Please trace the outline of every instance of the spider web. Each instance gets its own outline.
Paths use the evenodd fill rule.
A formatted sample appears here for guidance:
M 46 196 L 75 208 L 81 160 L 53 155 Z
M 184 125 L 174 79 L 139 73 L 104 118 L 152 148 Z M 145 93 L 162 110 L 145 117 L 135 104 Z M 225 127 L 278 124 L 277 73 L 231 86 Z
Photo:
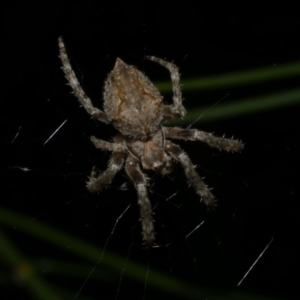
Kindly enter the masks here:
M 208 124 L 196 123 L 193 127 L 219 134 L 235 134 L 247 144 L 243 154 L 220 153 L 196 142 L 178 142 L 197 166 L 197 171 L 212 188 L 218 200 L 218 206 L 214 212 L 208 212 L 186 180 L 181 167 L 176 165 L 170 177 L 163 178 L 158 174 L 149 173 L 149 195 L 153 208 L 156 232 L 156 245 L 149 253 L 142 244 L 136 192 L 122 171 L 116 177 L 110 187 L 97 195 L 90 195 L 84 186 L 94 164 L 101 170 L 105 170 L 110 153 L 96 150 L 90 142 L 91 134 L 109 141 L 116 132 L 112 127 L 91 120 L 72 95 L 60 69 L 56 37 L 38 38 L 35 32 L 24 55 L 17 52 L 19 48 L 12 36 L 8 40 L 12 45 L 6 48 L 2 69 L 6 79 L 3 86 L 1 99 L 1 135 L 3 164 L 1 168 L 4 200 L 1 201 L 3 208 L 22 214 L 32 226 L 46 224 L 67 235 L 95 247 L 99 251 L 89 260 L 78 254 L 81 246 L 59 246 L 27 231 L 14 218 L 2 229 L 26 259 L 31 262 L 39 276 L 67 299 L 93 299 L 101 296 L 107 299 L 124 299 L 129 296 L 139 299 L 165 298 L 180 299 L 215 299 L 221 291 L 244 298 L 246 292 L 292 299 L 297 286 L 293 273 L 299 266 L 297 255 L 297 209 L 295 204 L 298 194 L 295 157 L 299 148 L 295 141 L 298 134 L 296 112 L 284 110 L 256 116 L 253 123 L 253 116 Z M 146 54 L 167 53 L 181 68 L 181 72 L 186 78 L 199 74 L 199 68 L 190 68 L 194 59 L 202 68 L 201 73 L 229 70 L 223 56 L 212 66 L 181 46 L 174 54 L 172 36 L 180 36 L 181 28 L 171 31 L 167 41 L 153 49 L 153 35 L 157 28 L 153 22 L 146 18 L 142 21 L 134 18 L 134 35 L 141 38 L 135 44 L 131 38 L 123 60 L 136 65 L 154 80 L 169 79 L 167 71 L 146 64 L 142 58 Z M 82 38 L 88 31 L 76 26 L 78 37 L 67 43 L 75 70 L 86 91 L 96 106 L 101 107 L 102 82 L 113 65 L 117 50 L 125 42 L 109 38 L 115 31 L 110 32 L 102 43 Z M 26 285 L 25 275 L 15 266 L 11 275 L 7 275 L 10 265 L 1 264 L 5 273 L 7 297 L 18 294 L 25 298 L 22 285 Z M 201 95 L 204 104 L 213 107 L 228 91 L 220 91 Z M 194 110 L 198 105 L 199 93 L 184 93 L 187 110 Z M 92 37 L 99 30 L 100 18 L 99 14 L 90 25 Z M 202 41 L 215 46 L 225 44 L 222 40 L 215 42 L 204 36 Z M 234 92 L 236 96 L 258 92 L 240 89 Z M 124 35 L 130 36 L 130 24 L 125 23 Z M 172 291 L 182 284 L 185 295 Z M 278 137 L 283 137 L 285 142 L 278 143 Z M 278 125 L 278 120 L 285 120 L 285 124 Z M 10 290 L 17 284 L 18 289 Z M 74 6 L 75 12 L 80 10 Z

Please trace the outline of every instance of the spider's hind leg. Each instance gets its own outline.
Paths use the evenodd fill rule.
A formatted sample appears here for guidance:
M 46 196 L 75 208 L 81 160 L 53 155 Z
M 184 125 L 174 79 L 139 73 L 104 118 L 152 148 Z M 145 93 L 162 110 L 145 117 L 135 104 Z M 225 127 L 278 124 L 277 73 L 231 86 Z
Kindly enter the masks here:
M 162 66 L 168 69 L 170 73 L 172 83 L 173 97 L 173 105 L 165 105 L 164 108 L 164 120 L 170 120 L 176 118 L 181 118 L 186 114 L 186 110 L 182 104 L 182 95 L 180 87 L 180 76 L 178 68 L 175 64 L 154 56 L 146 56 L 146 58 L 161 65 Z
M 72 68 L 68 57 L 63 39 L 60 36 L 58 45 L 59 43 L 60 58 L 62 62 L 62 68 L 66 78 L 73 91 L 75 95 L 78 99 L 80 103 L 89 114 L 94 118 L 105 123 L 109 123 L 108 119 L 105 113 L 99 109 L 93 106 L 92 102 L 88 96 L 86 94 L 82 88 L 77 78 L 75 73 Z

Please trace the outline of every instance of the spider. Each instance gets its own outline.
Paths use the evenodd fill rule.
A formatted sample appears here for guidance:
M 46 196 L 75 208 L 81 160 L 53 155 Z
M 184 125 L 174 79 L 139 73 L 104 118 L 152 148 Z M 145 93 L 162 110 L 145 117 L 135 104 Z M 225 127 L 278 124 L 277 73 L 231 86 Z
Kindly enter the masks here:
M 169 70 L 171 77 L 173 93 L 173 104 L 169 105 L 164 104 L 162 95 L 150 80 L 134 66 L 128 65 L 119 58 L 117 58 L 113 69 L 108 75 L 104 85 L 104 112 L 94 106 L 82 88 L 71 66 L 62 37 L 59 41 L 60 58 L 62 63 L 62 69 L 68 82 L 83 108 L 94 118 L 102 122 L 111 124 L 120 132 L 114 138 L 114 142 L 108 142 L 92 136 L 91 140 L 96 148 L 112 152 L 107 169 L 100 175 L 94 166 L 86 188 L 92 193 L 99 192 L 112 181 L 117 172 L 125 165 L 125 171 L 133 183 L 137 191 L 143 240 L 148 247 L 152 247 L 155 237 L 151 204 L 148 197 L 147 188 L 147 178 L 142 170 L 155 170 L 160 172 L 164 175 L 170 173 L 172 164 L 176 161 L 181 164 L 188 180 L 197 193 L 208 207 L 214 207 L 215 198 L 203 181 L 196 172 L 194 166 L 186 153 L 177 145 L 173 143 L 168 139 L 180 139 L 205 142 L 210 146 L 221 150 L 234 151 L 240 151 L 244 145 L 238 140 L 228 139 L 217 137 L 212 134 L 195 129 L 184 129 L 176 127 L 164 127 L 160 124 L 175 118 L 181 118 L 187 113 L 182 103 L 182 97 L 180 87 L 180 77 L 178 68 L 175 64 L 154 56 L 146 56 L 147 59 L 161 65 Z

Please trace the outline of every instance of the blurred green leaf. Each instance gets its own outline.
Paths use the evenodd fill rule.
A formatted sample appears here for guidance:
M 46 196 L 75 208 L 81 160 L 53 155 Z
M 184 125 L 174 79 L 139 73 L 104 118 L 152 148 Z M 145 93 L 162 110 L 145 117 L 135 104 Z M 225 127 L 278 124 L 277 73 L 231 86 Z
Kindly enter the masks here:
M 273 81 L 300 76 L 300 62 L 293 62 L 293 63 L 260 68 L 252 70 L 248 70 L 205 77 L 194 78 L 180 81 L 183 91 L 198 91 L 209 90 L 213 89 L 235 87 L 244 85 L 259 84 L 268 82 Z M 155 84 L 162 93 L 168 93 L 172 92 L 172 85 L 170 81 L 166 81 L 162 82 L 156 82 Z
M 218 103 L 218 105 L 213 106 L 209 106 L 199 107 L 188 112 L 184 118 L 180 120 L 175 120 L 168 123 L 169 125 L 176 124 L 187 124 L 200 122 L 202 123 L 206 122 L 210 122 L 225 119 L 262 112 L 270 110 L 293 105 L 300 104 L 300 88 L 292 90 L 274 93 L 262 96 L 259 96 L 241 99 L 234 102 L 228 103 Z
M 104 253 L 103 250 L 77 238 L 71 236 L 39 222 L 35 221 L 16 213 L 0 207 L 0 221 L 8 226 L 15 226 L 19 229 L 48 243 L 55 245 L 65 251 L 74 253 L 89 261 L 100 263 L 97 270 L 101 270 L 101 266 L 109 266 L 110 270 L 114 270 L 118 273 L 126 266 L 126 274 L 135 280 L 144 282 L 148 271 L 148 267 L 128 260 L 111 253 L 107 248 Z M 212 300 L 223 299 L 253 299 L 270 300 L 274 298 L 246 294 L 238 292 L 230 292 L 224 291 L 220 292 L 210 289 L 193 285 L 152 269 L 147 278 L 147 285 L 160 289 L 171 294 L 184 297 L 186 299 L 199 299 L 207 297 Z M 0 240 L 2 256 L 11 261 L 16 267 L 24 260 L 9 241 L 3 237 L 5 236 L 0 234 Z M 36 275 L 29 275 L 28 288 L 34 292 L 38 292 L 42 299 L 58 299 L 49 294 L 48 290 L 42 281 Z

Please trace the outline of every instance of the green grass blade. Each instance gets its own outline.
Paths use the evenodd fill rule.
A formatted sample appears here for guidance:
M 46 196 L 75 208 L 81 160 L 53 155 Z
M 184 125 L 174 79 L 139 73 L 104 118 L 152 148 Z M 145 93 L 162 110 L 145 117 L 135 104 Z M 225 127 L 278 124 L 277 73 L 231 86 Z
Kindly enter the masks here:
M 286 91 L 274 93 L 262 96 L 252 97 L 241 99 L 234 102 L 228 103 L 220 103 L 215 106 L 210 106 L 198 107 L 193 110 L 188 112 L 185 117 L 181 120 L 175 120 L 169 123 L 170 125 L 175 124 L 181 124 L 179 125 L 201 122 L 201 123 L 208 122 L 242 116 L 270 110 L 288 106 L 300 104 L 300 89 L 294 89 Z
M 279 65 L 261 68 L 230 73 L 218 75 L 203 77 L 182 80 L 181 83 L 183 91 L 199 91 L 222 88 L 229 87 L 234 87 L 253 84 L 262 83 L 289 78 L 300 76 L 300 62 L 294 62 L 294 63 Z M 168 93 L 172 92 L 172 86 L 170 81 L 156 82 L 155 84 L 162 93 Z
M 126 266 L 126 274 L 136 280 L 144 283 L 148 271 L 148 267 L 129 261 L 111 253 L 106 249 L 103 255 L 103 249 L 89 244 L 83 241 L 39 222 L 30 220 L 29 218 L 0 207 L 0 222 L 8 226 L 15 226 L 26 233 L 36 237 L 69 252 L 72 252 L 94 263 L 98 261 L 102 256 L 101 264 L 108 266 L 119 274 L 122 269 Z M 213 300 L 223 299 L 242 300 L 254 299 L 263 300 L 274 300 L 274 298 L 256 295 L 251 295 L 234 291 L 235 292 L 217 292 L 214 290 L 196 286 L 177 279 L 154 270 L 151 270 L 147 278 L 147 285 L 160 289 L 171 294 L 184 297 L 186 299 L 201 299 L 207 297 Z M 19 260 L 16 255 L 16 251 L 11 244 L 10 247 L 3 251 L 4 255 L 9 255 L 8 250 L 13 253 L 12 260 L 16 264 Z M 9 245 L 6 241 L 2 239 L 0 242 Z M 0 238 L 3 238 L 2 234 Z

